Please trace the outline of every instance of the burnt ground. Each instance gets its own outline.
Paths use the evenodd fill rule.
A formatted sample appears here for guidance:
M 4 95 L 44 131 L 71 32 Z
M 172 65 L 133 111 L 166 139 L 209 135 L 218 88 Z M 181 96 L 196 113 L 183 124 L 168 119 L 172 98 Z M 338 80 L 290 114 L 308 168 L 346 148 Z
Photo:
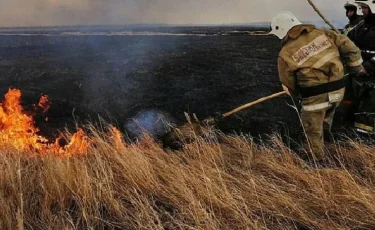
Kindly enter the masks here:
M 279 40 L 272 36 L 249 36 L 245 34 L 221 36 L 37 36 L 6 35 L 0 36 L 0 94 L 4 94 L 11 87 L 19 88 L 23 91 L 22 102 L 27 109 L 37 100 L 41 94 L 47 94 L 52 102 L 48 124 L 41 119 L 36 122 L 47 132 L 73 125 L 75 121 L 82 122 L 88 119 L 96 120 L 98 114 L 126 131 L 123 124 L 137 113 L 144 110 L 155 109 L 167 112 L 179 122 L 184 122 L 184 112 L 194 113 L 200 118 L 205 118 L 219 112 L 225 112 L 243 104 L 277 92 L 281 90 L 277 72 L 277 55 L 280 48 Z M 276 132 L 296 138 L 301 131 L 295 110 L 286 105 L 293 103 L 286 95 L 241 112 L 218 123 L 218 128 L 226 133 L 249 133 L 255 137 L 267 135 Z

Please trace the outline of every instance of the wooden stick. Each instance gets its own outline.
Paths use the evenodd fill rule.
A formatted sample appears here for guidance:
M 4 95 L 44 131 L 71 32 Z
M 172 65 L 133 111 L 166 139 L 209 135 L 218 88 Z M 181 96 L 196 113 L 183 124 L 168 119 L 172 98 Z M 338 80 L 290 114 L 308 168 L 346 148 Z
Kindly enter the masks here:
M 253 106 L 260 103 L 271 99 L 282 95 L 284 94 L 288 94 L 290 92 L 286 91 L 282 91 L 265 97 L 263 97 L 255 101 L 245 104 L 234 109 L 223 114 L 218 118 L 210 117 L 202 121 L 205 123 L 211 125 L 215 124 L 218 120 L 219 119 L 226 117 L 227 117 L 242 110 Z
M 332 28 L 335 32 L 340 34 L 339 30 L 328 20 L 323 16 L 319 10 L 312 1 L 313 0 L 307 0 L 309 3 L 318 14 L 325 22 L 326 23 Z
M 260 103 L 268 100 L 288 93 L 287 91 L 282 91 L 265 97 L 263 97 L 255 101 L 245 104 L 230 111 L 223 114 L 223 117 L 227 117 L 242 110 L 250 107 Z

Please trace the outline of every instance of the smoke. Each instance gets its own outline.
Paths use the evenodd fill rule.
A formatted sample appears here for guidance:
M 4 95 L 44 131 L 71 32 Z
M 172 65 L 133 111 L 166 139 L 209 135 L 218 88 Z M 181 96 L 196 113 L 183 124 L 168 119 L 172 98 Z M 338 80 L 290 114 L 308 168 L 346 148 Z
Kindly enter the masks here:
M 166 81 L 161 81 L 157 76 L 156 70 L 166 62 L 168 62 L 168 57 L 164 57 L 161 53 L 166 53 L 170 50 L 178 51 L 181 44 L 180 40 L 172 42 L 161 37 L 145 36 L 146 37 L 130 36 L 115 36 L 111 37 L 103 36 L 90 36 L 88 37 L 80 37 L 81 42 L 76 46 L 87 47 L 83 49 L 78 48 L 76 52 L 78 57 L 74 57 L 76 63 L 82 62 L 80 66 L 80 71 L 83 75 L 81 82 L 82 98 L 82 106 L 90 111 L 100 114 L 105 117 L 107 116 L 118 119 L 123 119 L 133 115 L 134 111 L 138 111 L 147 108 L 160 106 L 154 101 L 164 101 L 160 97 L 166 94 L 162 92 L 163 85 L 166 85 Z M 79 57 L 89 57 L 91 61 L 83 60 Z
M 133 137 L 140 138 L 146 133 L 154 137 L 163 135 L 170 131 L 170 127 L 175 123 L 175 119 L 172 116 L 165 112 L 157 110 L 145 110 L 140 112 L 132 118 L 130 119 L 124 124 L 125 128 Z
M 315 20 L 319 19 L 307 1 L 295 0 L 273 1 L 275 0 L 234 0 L 230 1 L 224 0 L 152 0 L 80 0 L 76 1 L 72 0 L 35 0 L 31 1 L 17 0 L 2 0 L 0 11 L 0 26 L 35 26 L 58 25 L 82 25 L 115 24 L 154 23 L 183 24 L 206 24 L 264 22 L 270 21 L 272 17 L 280 11 L 287 10 L 291 11 L 303 21 Z M 342 6 L 347 1 L 333 1 L 328 4 L 323 0 L 315 0 L 316 4 L 330 20 L 345 19 L 345 13 Z

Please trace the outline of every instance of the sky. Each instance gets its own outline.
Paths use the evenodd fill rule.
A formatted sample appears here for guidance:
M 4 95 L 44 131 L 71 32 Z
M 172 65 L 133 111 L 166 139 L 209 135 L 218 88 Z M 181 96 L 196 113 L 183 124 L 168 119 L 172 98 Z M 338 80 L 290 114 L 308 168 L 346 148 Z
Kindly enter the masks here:
M 281 11 L 287 10 L 292 12 L 302 21 L 320 20 L 309 4 L 307 0 L 252 0 L 1 0 L 0 7 L 0 26 L 49 26 L 72 25 L 113 25 L 136 24 L 214 24 L 240 23 L 263 22 L 271 21 L 272 17 Z M 316 5 L 329 20 L 346 20 L 343 6 L 346 0 L 312 0 Z

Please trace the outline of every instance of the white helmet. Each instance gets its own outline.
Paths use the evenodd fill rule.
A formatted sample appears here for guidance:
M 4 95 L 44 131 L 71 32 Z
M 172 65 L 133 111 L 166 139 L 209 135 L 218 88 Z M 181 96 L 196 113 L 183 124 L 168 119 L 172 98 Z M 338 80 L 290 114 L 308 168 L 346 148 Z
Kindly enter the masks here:
M 355 4 L 355 0 L 349 0 L 344 4 L 344 8 L 347 10 L 351 10 L 350 9 L 355 11 L 357 15 L 362 15 L 362 11 L 359 8 L 357 4 Z
M 346 9 L 350 9 L 357 10 L 358 6 L 357 8 L 357 5 L 356 5 L 354 0 L 350 0 L 348 1 L 344 4 L 344 8 Z
M 280 13 L 272 19 L 271 26 L 271 30 L 270 34 L 274 34 L 275 35 L 281 39 L 283 39 L 287 34 L 290 29 L 295 26 L 298 25 L 302 24 L 292 13 L 288 11 L 285 11 Z
M 363 5 L 367 5 L 371 10 L 371 13 L 374 14 L 375 14 L 375 1 L 373 0 L 355 0 L 355 3 L 359 5 L 359 6 Z

